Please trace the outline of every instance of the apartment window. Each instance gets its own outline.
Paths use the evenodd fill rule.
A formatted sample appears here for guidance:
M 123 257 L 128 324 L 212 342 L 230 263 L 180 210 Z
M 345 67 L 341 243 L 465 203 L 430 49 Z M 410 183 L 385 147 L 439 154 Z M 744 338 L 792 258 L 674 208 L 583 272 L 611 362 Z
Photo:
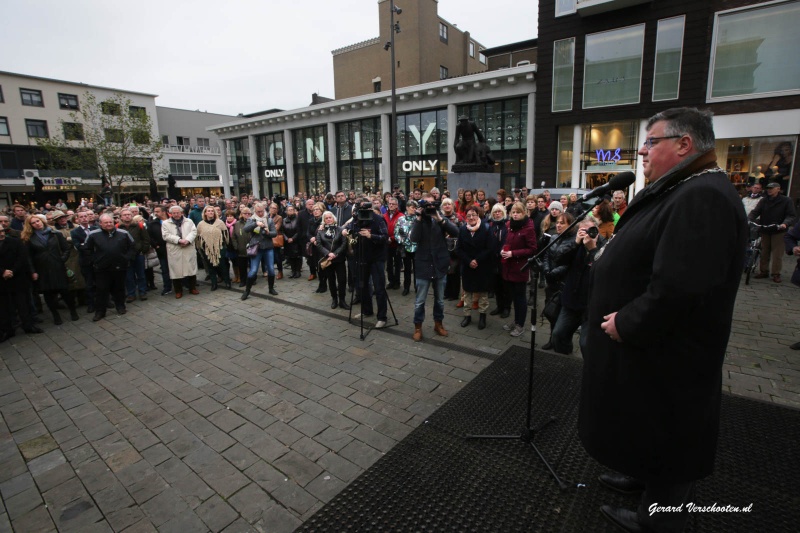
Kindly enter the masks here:
M 58 96 L 59 101 L 59 105 L 61 109 L 68 109 L 75 110 L 79 109 L 79 103 L 77 95 L 59 93 Z
M 640 99 L 640 88 L 645 24 L 633 26 L 587 35 L 585 44 L 583 108 L 593 108 L 638 103 Z
M 0 136 L 9 136 L 10 134 L 7 117 L 0 117 Z
M 4 99 L 3 95 L 2 86 L 0 86 L 0 103 L 4 103 Z
M 206 148 L 206 149 L 210 148 L 210 140 L 207 138 L 197 138 L 197 146 L 201 148 Z
M 141 145 L 150 143 L 150 132 L 145 129 L 138 128 L 131 131 L 131 140 L 136 144 Z
M 179 146 L 190 146 L 190 139 L 191 138 L 187 137 L 178 136 L 176 139 L 176 144 Z
M 121 129 L 113 128 L 105 128 L 105 137 L 106 141 L 113 143 L 124 143 L 124 138 L 123 132 Z
M 439 24 L 439 32 L 440 40 L 445 43 L 449 42 L 448 41 L 448 28 L 446 24 L 441 22 Z
M 554 42 L 553 53 L 552 108 L 552 112 L 567 111 L 572 110 L 574 69 L 575 41 L 575 37 L 567 39 L 561 40 Z
M 48 133 L 47 122 L 42 120 L 25 119 L 28 137 L 33 138 L 46 138 L 49 136 Z
M 473 58 L 475 57 L 475 43 L 470 41 L 469 44 L 469 56 Z
M 479 50 L 479 59 L 480 63 L 485 65 L 487 62 L 486 56 L 483 54 L 482 50 L 483 49 Z
M 685 15 L 673 18 L 660 20 L 658 24 L 655 59 L 653 93 L 652 100 L 656 101 L 678 99 L 679 90 L 683 39 L 684 33 Z
M 217 170 L 216 161 L 193 160 L 171 159 L 169 160 L 170 172 L 172 174 L 181 176 L 198 175 L 218 175 Z
M 169 145 L 169 136 L 167 135 L 163 135 L 162 138 L 162 143 L 165 145 Z
M 134 118 L 143 118 L 147 115 L 145 107 L 135 106 L 129 106 L 129 115 Z
M 63 131 L 65 140 L 84 140 L 84 135 L 83 124 L 79 123 L 73 123 L 63 122 Z
M 441 66 L 440 67 L 440 79 L 444 80 L 448 78 L 449 76 L 449 72 L 447 67 Z
M 20 89 L 22 105 L 29 106 L 44 107 L 44 105 L 41 91 L 37 90 L 25 89 Z
M 576 0 L 556 0 L 555 11 L 555 17 L 566 16 L 564 15 L 574 14 L 576 11 Z
M 374 83 L 373 81 L 373 86 L 374 92 L 381 92 L 381 81 L 375 81 Z
M 733 10 L 716 14 L 715 18 L 710 70 L 712 76 L 708 94 L 709 99 L 735 99 L 746 97 L 780 96 L 800 93 L 800 62 L 791 59 L 793 50 L 800 48 L 800 34 L 797 30 L 797 22 L 800 18 L 800 1 L 774 3 L 762 7 Z
M 121 115 L 121 108 L 120 104 L 113 102 L 101 102 L 101 109 L 103 114 L 108 115 L 117 116 Z

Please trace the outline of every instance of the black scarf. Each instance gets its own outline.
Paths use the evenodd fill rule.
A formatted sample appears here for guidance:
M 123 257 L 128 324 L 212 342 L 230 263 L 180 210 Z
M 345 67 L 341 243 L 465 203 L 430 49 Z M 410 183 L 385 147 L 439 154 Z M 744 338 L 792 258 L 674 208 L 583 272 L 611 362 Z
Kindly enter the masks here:
M 509 222 L 510 229 L 516 231 L 520 230 L 524 225 L 528 223 L 529 218 L 526 214 L 521 220 L 515 220 L 512 218 Z

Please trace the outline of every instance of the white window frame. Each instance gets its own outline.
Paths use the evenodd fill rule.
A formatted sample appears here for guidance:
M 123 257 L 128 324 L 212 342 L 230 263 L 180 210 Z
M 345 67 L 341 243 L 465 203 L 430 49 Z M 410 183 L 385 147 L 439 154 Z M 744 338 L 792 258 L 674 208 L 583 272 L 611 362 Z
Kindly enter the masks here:
M 732 13 L 742 11 L 753 11 L 780 4 L 788 4 L 793 2 L 790 0 L 774 0 L 769 2 L 765 2 L 761 4 L 745 6 L 717 12 L 714 14 L 714 18 L 709 61 L 708 81 L 706 99 L 707 103 L 778 97 L 782 96 L 795 95 L 800 94 L 800 89 L 767 92 L 752 94 L 745 94 L 720 97 L 712 97 L 714 66 L 716 58 L 716 46 L 718 35 L 720 17 Z
M 571 10 L 559 12 L 558 8 L 559 6 L 559 0 L 555 0 L 554 7 L 554 13 L 555 11 L 554 17 L 560 17 L 569 15 L 577 13 L 577 4 L 578 0 L 572 0 L 572 8 Z
M 628 105 L 637 105 L 641 103 L 642 83 L 642 78 L 644 63 L 644 48 L 645 44 L 646 28 L 644 23 L 640 23 L 611 29 L 584 35 L 584 53 L 583 68 L 582 96 L 581 109 L 598 109 L 612 107 L 616 107 Z M 587 64 L 586 55 L 586 49 L 589 37 L 631 28 L 637 28 L 641 26 L 643 35 L 642 42 L 641 58 L 639 76 L 639 88 L 637 100 L 633 102 L 586 107 L 585 101 L 586 93 L 586 68 Z
M 5 127 L 5 133 L 3 133 L 1 129 L 0 131 L 0 136 L 10 136 L 10 127 L 8 123 L 8 118 L 4 116 L 0 117 L 0 125 L 4 125 Z
M 472 41 L 470 41 L 469 44 L 469 56 L 472 58 L 476 57 L 475 56 L 475 43 Z
M 657 26 L 657 32 L 656 44 L 654 54 L 653 79 L 651 98 L 652 102 L 659 101 L 667 101 L 679 99 L 680 91 L 680 85 L 682 73 L 682 58 L 686 32 L 686 15 L 675 16 L 659 20 Z M 675 98 L 670 98 L 656 99 L 655 94 L 657 68 L 658 66 L 658 53 L 659 49 L 658 36 L 659 35 L 658 28 L 662 22 L 672 21 L 676 19 L 683 19 L 683 34 L 681 44 L 680 58 L 678 68 L 678 89 Z
M 551 112 L 555 113 L 572 111 L 573 107 L 574 94 L 575 58 L 575 54 L 577 43 L 576 37 L 570 37 L 565 39 L 561 39 L 553 42 L 553 73 L 551 83 Z M 571 81 L 572 79 L 571 88 L 570 105 L 568 109 L 558 110 L 553 109 L 555 102 L 554 94 L 555 96 L 555 61 L 556 47 L 557 43 L 566 42 L 572 42 L 572 72 Z

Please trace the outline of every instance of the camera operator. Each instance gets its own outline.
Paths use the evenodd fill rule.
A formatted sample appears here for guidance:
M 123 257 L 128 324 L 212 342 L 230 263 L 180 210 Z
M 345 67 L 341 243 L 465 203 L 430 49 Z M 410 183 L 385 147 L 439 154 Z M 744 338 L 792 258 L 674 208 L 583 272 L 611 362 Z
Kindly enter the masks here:
M 354 218 L 345 228 L 343 232 L 345 236 L 351 234 L 359 236 L 354 247 L 354 255 L 360 263 L 358 267 L 360 275 L 358 279 L 364 284 L 363 291 L 361 295 L 362 315 L 368 317 L 373 315 L 372 298 L 373 287 L 377 303 L 377 320 L 375 328 L 379 329 L 386 326 L 387 314 L 387 302 L 385 280 L 386 247 L 388 239 L 387 227 L 384 219 L 373 211 L 372 203 L 367 200 L 359 204 Z M 372 281 L 371 288 L 368 280 Z
M 433 201 L 433 196 L 429 193 L 424 193 L 417 212 L 417 221 L 413 224 L 409 240 L 417 245 L 414 261 L 416 292 L 414 319 L 415 330 L 412 338 L 415 342 L 422 340 L 422 325 L 425 315 L 425 302 L 429 288 L 433 282 L 434 290 L 434 331 L 441 336 L 449 336 L 442 323 L 444 316 L 444 293 L 450 258 L 446 240 L 447 236 L 458 237 L 458 228 L 453 222 L 441 216 L 438 210 L 439 205 Z

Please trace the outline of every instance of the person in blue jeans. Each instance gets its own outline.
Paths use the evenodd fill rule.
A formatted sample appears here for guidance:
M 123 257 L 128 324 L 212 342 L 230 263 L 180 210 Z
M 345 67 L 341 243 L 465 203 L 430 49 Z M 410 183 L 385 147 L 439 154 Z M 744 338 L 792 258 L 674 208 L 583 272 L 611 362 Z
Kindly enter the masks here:
M 416 219 L 409 236 L 410 241 L 417 244 L 414 260 L 416 294 L 414 316 L 415 329 L 412 339 L 417 342 L 422 340 L 422 326 L 425 316 L 425 303 L 430 285 L 434 287 L 434 306 L 433 313 L 435 334 L 447 337 L 448 333 L 443 325 L 444 313 L 444 293 L 450 257 L 446 242 L 446 236 L 457 237 L 459 229 L 450 220 L 442 217 L 431 193 L 424 193 L 417 212 Z
M 148 288 L 145 273 L 145 256 L 150 248 L 150 241 L 149 234 L 143 226 L 133 220 L 134 212 L 129 208 L 123 208 L 120 212 L 120 221 L 118 228 L 127 231 L 133 240 L 134 244 L 135 256 L 128 266 L 125 283 L 127 295 L 126 301 L 129 303 L 135 301 L 138 289 L 139 299 L 143 301 L 147 299 L 147 294 Z
M 272 239 L 277 235 L 277 231 L 271 218 L 267 216 L 265 203 L 257 203 L 254 208 L 254 215 L 245 223 L 244 232 L 249 236 L 248 249 L 255 247 L 255 255 L 250 255 L 250 264 L 247 276 L 246 287 L 241 299 L 246 300 L 256 279 L 261 262 L 265 260 L 268 268 L 269 295 L 278 295 L 274 288 L 275 277 L 274 266 L 274 252 Z

